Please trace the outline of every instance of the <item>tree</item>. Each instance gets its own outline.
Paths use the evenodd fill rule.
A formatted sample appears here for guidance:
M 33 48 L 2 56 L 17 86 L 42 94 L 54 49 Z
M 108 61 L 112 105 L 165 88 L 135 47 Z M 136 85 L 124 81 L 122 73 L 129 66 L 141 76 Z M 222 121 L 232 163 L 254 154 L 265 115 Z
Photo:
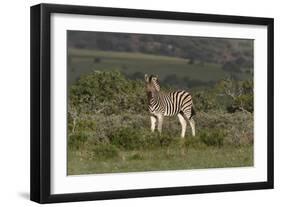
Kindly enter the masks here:
M 95 72 L 82 76 L 75 84 L 71 86 L 70 90 L 69 95 L 70 104 L 69 109 L 76 109 L 71 111 L 79 114 L 100 114 L 100 113 L 108 115 L 113 114 L 117 114 L 125 112 L 133 113 L 137 113 L 141 112 L 145 110 L 146 103 L 146 99 L 145 90 L 143 83 L 139 80 L 134 81 L 132 80 L 126 79 L 124 75 L 119 72 L 115 71 L 111 72 L 105 72 L 95 71 Z
M 228 112 L 234 112 L 238 110 L 245 112 L 252 113 L 254 109 L 253 102 L 253 82 L 252 80 L 240 81 L 235 81 L 232 79 L 228 79 L 221 81 L 217 86 L 218 90 L 231 99 L 231 101 L 227 108 Z

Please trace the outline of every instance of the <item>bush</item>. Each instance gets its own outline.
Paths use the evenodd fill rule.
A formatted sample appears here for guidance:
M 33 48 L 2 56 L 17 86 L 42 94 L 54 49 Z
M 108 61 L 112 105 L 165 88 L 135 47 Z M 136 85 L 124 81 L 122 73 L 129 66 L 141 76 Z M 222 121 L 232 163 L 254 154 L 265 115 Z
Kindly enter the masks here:
M 221 93 L 228 97 L 230 100 L 226 108 L 228 113 L 233 113 L 237 111 L 244 111 L 252 113 L 254 109 L 253 88 L 253 82 L 252 80 L 240 81 L 236 81 L 232 79 L 226 79 L 228 80 L 223 80 L 216 84 L 216 90 Z
M 196 109 L 197 110 L 207 112 L 210 110 L 214 109 L 218 107 L 218 103 L 217 105 L 215 98 L 215 95 L 213 94 L 209 91 L 205 90 L 206 91 L 199 91 L 194 93 L 193 98 L 194 105 Z
M 222 130 L 218 130 L 210 129 L 210 131 L 209 132 L 205 131 L 200 134 L 200 140 L 205 144 L 208 146 L 216 146 L 221 147 L 224 143 L 224 139 L 226 135 L 226 133 Z
M 98 114 L 110 115 L 114 114 L 118 114 L 126 112 L 137 114 L 146 110 L 146 98 L 145 89 L 143 81 L 135 81 L 127 79 L 119 72 L 102 72 L 96 71 L 90 74 L 82 76 L 75 84 L 70 87 L 69 98 L 70 105 L 69 109 L 74 108 L 77 110 L 77 113 Z
M 210 111 L 207 113 L 203 113 L 199 111 L 194 118 L 196 122 L 196 137 L 192 137 L 189 125 L 187 126 L 186 137 L 184 140 L 180 138 L 181 127 L 177 118 L 178 117 L 165 117 L 164 121 L 162 134 L 161 135 L 155 130 L 154 134 L 150 130 L 149 115 L 141 115 L 129 114 L 105 116 L 103 115 L 89 116 L 87 121 L 78 122 L 75 133 L 69 133 L 69 146 L 73 149 L 79 149 L 86 145 L 111 144 L 122 150 L 141 150 L 156 149 L 168 147 L 178 147 L 180 141 L 185 140 L 184 143 L 187 148 L 203 148 L 207 146 L 219 146 L 227 144 L 236 145 L 253 144 L 253 116 L 249 113 L 237 112 L 233 114 L 219 112 L 217 111 Z M 86 126 L 88 127 L 79 127 L 80 123 Z
M 109 139 L 110 141 L 110 143 L 123 149 L 131 150 L 133 149 L 137 149 L 141 148 L 141 141 L 139 136 L 138 135 L 136 130 L 132 128 L 122 128 L 110 135 Z
M 160 135 L 161 134 L 156 134 L 156 138 L 160 139 L 159 140 L 160 146 L 163 147 L 167 147 L 171 145 L 176 143 L 178 139 L 177 138 L 176 136 L 172 136 L 174 135 L 168 132 L 170 131 L 166 132 L 164 132 L 164 133 Z M 154 136 L 155 138 L 155 135 Z
M 142 128 L 124 127 L 112 132 L 112 133 L 109 137 L 110 143 L 122 149 L 127 150 L 138 150 L 143 149 L 141 150 L 153 149 L 171 146 L 171 145 L 176 143 L 180 138 L 176 137 L 171 131 L 167 131 L 167 130 L 160 135 L 157 131 L 153 133 L 149 130 L 144 128 Z
M 161 144 L 164 144 L 165 140 L 165 138 L 160 138 L 163 136 L 161 136 L 156 132 L 157 133 L 153 133 L 143 128 L 139 128 L 128 127 L 124 128 L 121 128 L 117 130 L 112 132 L 112 133 L 109 137 L 110 143 L 122 149 L 127 150 L 151 149 L 154 148 L 161 147 Z

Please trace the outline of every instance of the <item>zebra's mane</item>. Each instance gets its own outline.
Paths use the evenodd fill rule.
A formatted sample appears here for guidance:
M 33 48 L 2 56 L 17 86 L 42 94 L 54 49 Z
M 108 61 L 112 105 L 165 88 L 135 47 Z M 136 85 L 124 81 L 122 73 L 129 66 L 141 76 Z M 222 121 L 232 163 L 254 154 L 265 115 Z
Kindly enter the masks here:
M 153 84 L 153 85 L 157 92 L 158 91 L 159 93 L 160 89 L 160 84 L 157 76 L 153 75 L 152 74 L 149 78 L 149 82 Z

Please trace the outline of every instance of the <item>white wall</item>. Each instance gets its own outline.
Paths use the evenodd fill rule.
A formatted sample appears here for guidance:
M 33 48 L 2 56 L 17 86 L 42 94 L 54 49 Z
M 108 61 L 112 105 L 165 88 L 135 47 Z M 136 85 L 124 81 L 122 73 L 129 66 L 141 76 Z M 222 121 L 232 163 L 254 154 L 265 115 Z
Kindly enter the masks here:
M 28 1 L 1 1 L 1 24 L 0 51 L 1 55 L 0 68 L 1 73 L 0 88 L 1 101 L 0 104 L 0 135 L 1 139 L 0 152 L 1 165 L 0 166 L 0 206 L 35 206 L 36 204 L 28 200 L 29 194 L 29 78 L 29 6 L 42 2 L 49 3 L 61 3 L 99 6 L 122 7 L 144 9 L 167 10 L 189 12 L 212 13 L 236 15 L 252 16 L 275 17 L 275 106 L 281 105 L 280 98 L 281 81 L 276 78 L 281 77 L 280 70 L 281 62 L 277 57 L 281 57 L 281 46 L 280 42 L 281 32 L 281 18 L 280 7 L 277 1 L 256 1 L 234 0 L 230 1 L 220 0 L 194 0 L 190 1 L 186 0 L 158 1 L 154 0 L 109 0 L 105 1 L 75 0 L 64 1 L 60 0 L 40 1 L 34 0 Z M 275 107 L 275 190 L 265 190 L 241 192 L 219 193 L 165 197 L 144 198 L 116 200 L 112 201 L 101 201 L 65 204 L 56 204 L 53 206 L 125 206 L 149 206 L 153 205 L 170 206 L 222 206 L 226 206 L 264 205 L 277 203 L 281 203 L 280 158 L 281 150 L 278 150 L 281 143 L 279 138 L 280 134 L 280 108 Z

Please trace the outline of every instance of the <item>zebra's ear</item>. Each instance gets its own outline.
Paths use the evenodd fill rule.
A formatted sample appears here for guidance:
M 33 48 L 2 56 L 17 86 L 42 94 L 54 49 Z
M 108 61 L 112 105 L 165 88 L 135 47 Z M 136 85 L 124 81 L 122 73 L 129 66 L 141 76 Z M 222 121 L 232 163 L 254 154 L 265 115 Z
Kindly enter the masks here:
M 144 77 L 144 78 L 146 82 L 149 82 L 149 77 L 146 73 Z

